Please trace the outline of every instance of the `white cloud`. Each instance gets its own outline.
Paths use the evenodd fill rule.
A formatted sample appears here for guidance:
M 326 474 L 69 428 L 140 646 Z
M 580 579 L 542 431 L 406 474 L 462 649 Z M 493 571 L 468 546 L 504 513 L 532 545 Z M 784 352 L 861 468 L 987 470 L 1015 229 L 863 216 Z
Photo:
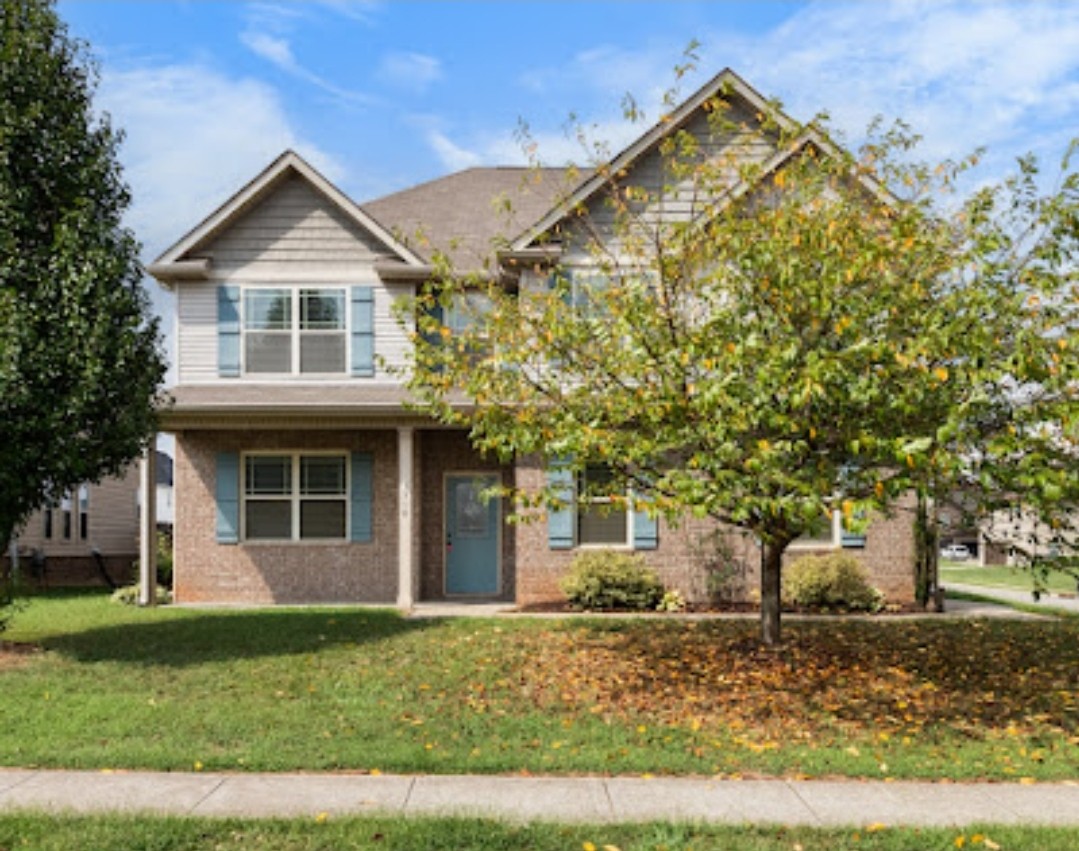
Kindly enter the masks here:
M 343 166 L 293 129 L 275 92 L 263 83 L 248 79 L 233 79 L 201 66 L 176 65 L 104 71 L 96 103 L 126 135 L 119 155 L 134 199 L 126 221 L 143 244 L 143 261 L 148 263 L 216 208 L 285 149 L 292 147 L 336 183 L 345 177 Z M 174 310 L 171 296 L 152 282 L 149 287 L 156 312 L 162 316 L 169 350 L 173 350 L 172 325 Z
M 414 52 L 394 52 L 384 56 L 380 63 L 378 74 L 381 79 L 391 85 L 415 92 L 423 92 L 443 77 L 442 64 L 437 58 Z
M 928 158 L 960 157 L 984 145 L 1003 160 L 1031 149 L 1056 157 L 1079 125 L 1079 4 L 1057 0 L 1038 2 L 972 2 L 965 0 L 893 0 L 889 2 L 856 2 L 852 0 L 821 0 L 793 9 L 786 21 L 765 34 L 751 38 L 728 29 L 687 33 L 702 40 L 700 70 L 683 81 L 683 95 L 728 65 L 766 95 L 779 95 L 792 116 L 806 121 L 823 109 L 831 114 L 835 125 L 856 141 L 874 115 L 905 118 L 926 139 L 921 153 Z M 652 119 L 686 42 L 657 35 L 644 44 L 612 46 L 606 43 L 578 52 L 568 62 L 523 73 L 519 82 L 531 95 L 561 99 L 567 107 L 591 111 L 603 128 L 613 122 L 615 109 L 597 103 L 615 104 L 626 91 L 635 93 Z M 554 131 L 536 134 L 562 148 Z
M 460 170 L 482 164 L 485 160 L 481 154 L 467 149 L 456 144 L 442 132 L 436 129 L 429 129 L 425 135 L 427 142 L 446 168 L 452 171 Z
M 269 61 L 284 70 L 295 73 L 298 67 L 289 43 L 286 39 L 273 36 L 263 32 L 245 31 L 241 36 L 241 41 L 255 54 Z

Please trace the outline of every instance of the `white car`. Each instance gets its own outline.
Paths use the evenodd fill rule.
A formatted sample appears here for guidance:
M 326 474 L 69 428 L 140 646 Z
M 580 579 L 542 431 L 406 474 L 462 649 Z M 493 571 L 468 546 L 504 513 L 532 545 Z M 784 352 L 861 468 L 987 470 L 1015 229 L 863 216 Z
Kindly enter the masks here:
M 963 561 L 967 560 L 971 557 L 971 553 L 967 546 L 960 544 L 952 544 L 942 548 L 940 552 L 940 557 L 942 560 L 957 561 Z

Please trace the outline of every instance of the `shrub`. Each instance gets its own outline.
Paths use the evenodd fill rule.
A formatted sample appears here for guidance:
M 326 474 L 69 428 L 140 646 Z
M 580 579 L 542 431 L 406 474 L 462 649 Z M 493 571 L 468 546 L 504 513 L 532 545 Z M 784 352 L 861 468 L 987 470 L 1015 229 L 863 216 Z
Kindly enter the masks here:
M 820 556 L 807 556 L 799 559 L 784 569 L 783 596 L 788 603 L 808 607 L 839 608 L 853 610 L 878 611 L 883 603 L 883 595 L 870 585 L 867 573 L 857 559 L 845 553 L 836 553 Z
M 582 552 L 575 557 L 569 571 L 559 584 L 573 608 L 593 610 L 628 609 L 642 610 L 655 609 L 663 597 L 664 588 L 654 572 L 647 567 L 640 556 L 605 550 Z
M 138 604 L 139 600 L 139 584 L 133 584 L 119 588 L 113 592 L 110 598 L 112 602 L 123 605 L 128 605 L 133 606 Z M 171 602 L 171 592 L 168 588 L 158 585 L 155 588 L 156 605 L 164 605 Z
M 0 565 L 0 635 L 4 632 L 10 619 L 15 612 L 15 591 L 13 578 L 10 571 Z

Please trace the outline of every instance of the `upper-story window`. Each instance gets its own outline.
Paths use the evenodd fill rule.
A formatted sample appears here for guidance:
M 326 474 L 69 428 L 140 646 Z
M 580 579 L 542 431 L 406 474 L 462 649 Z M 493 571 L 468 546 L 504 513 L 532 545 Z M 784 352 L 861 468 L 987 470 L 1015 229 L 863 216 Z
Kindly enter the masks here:
M 243 342 L 244 372 L 250 374 L 344 374 L 347 369 L 346 289 L 342 288 L 246 288 L 243 293 Z

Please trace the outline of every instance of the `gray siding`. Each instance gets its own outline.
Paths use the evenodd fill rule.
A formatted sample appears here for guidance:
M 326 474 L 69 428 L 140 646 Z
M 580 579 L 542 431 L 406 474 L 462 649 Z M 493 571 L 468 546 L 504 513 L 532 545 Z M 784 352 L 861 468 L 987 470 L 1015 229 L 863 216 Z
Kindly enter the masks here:
M 387 249 L 302 178 L 292 174 L 280 182 L 271 192 L 208 245 L 195 247 L 191 254 L 211 259 L 216 272 L 226 273 L 232 270 L 268 267 L 272 269 L 296 266 L 307 268 L 339 268 L 344 265 L 369 264 L 377 257 L 388 256 Z
M 90 485 L 88 511 L 88 537 L 84 540 L 79 537 L 77 501 L 72 506 L 71 538 L 63 538 L 62 513 L 59 508 L 53 511 L 52 539 L 46 539 L 44 533 L 44 511 L 38 511 L 29 518 L 17 535 L 21 553 L 39 548 L 49 557 L 88 556 L 94 546 L 105 556 L 137 554 L 138 548 L 138 514 L 137 495 L 139 478 L 137 465 L 132 465 L 122 476 L 108 479 L 97 485 Z
M 698 157 L 704 161 L 724 163 L 724 158 L 731 163 L 725 169 L 724 189 L 734 186 L 738 179 L 738 165 L 752 162 L 761 163 L 777 152 L 774 143 L 759 132 L 757 118 L 744 108 L 738 107 L 726 112 L 724 125 L 713 127 L 706 113 L 699 110 L 682 129 L 696 136 L 699 143 Z M 686 221 L 700 215 L 713 198 L 700 196 L 690 180 L 675 183 L 665 169 L 666 157 L 657 149 L 653 149 L 638 159 L 622 182 L 623 186 L 632 185 L 646 189 L 653 202 L 639 212 L 640 221 L 652 229 L 662 222 Z M 604 193 L 598 193 L 588 204 L 588 227 L 612 248 L 616 248 L 616 228 L 614 214 Z M 568 236 L 567 260 L 572 263 L 589 256 L 581 244 L 589 239 L 579 232 Z

